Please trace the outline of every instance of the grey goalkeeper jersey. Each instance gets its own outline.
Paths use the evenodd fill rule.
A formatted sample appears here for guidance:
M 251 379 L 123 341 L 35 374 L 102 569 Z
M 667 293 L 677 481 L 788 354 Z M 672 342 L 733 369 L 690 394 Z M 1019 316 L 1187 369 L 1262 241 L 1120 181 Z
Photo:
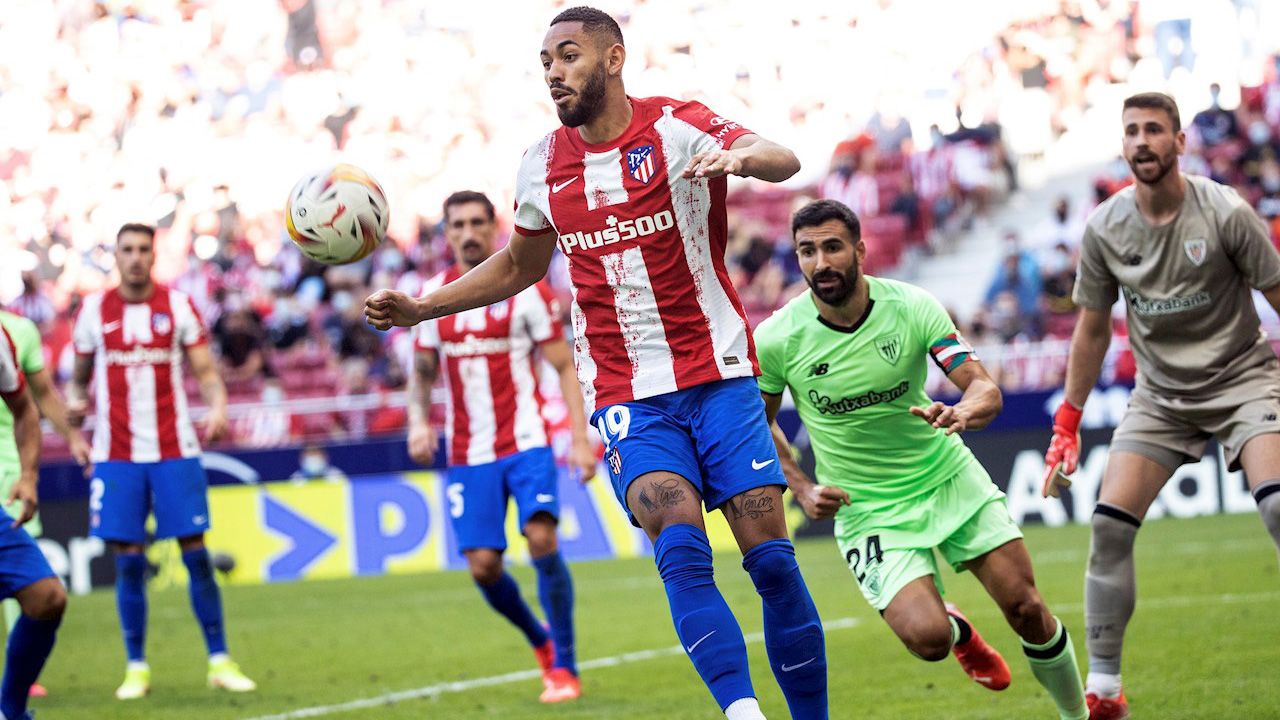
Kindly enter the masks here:
M 1074 299 L 1080 307 L 1109 310 L 1122 290 L 1126 304 L 1130 344 L 1137 363 L 1139 386 L 1166 394 L 1199 395 L 1235 378 L 1241 371 L 1275 358 L 1261 327 L 1249 290 L 1266 290 L 1280 285 L 1280 255 L 1271 243 L 1268 230 L 1254 211 L 1233 189 L 1203 177 L 1186 175 L 1187 192 L 1180 212 L 1171 223 L 1154 228 L 1139 214 L 1132 185 L 1117 193 L 1092 211 L 1083 236 Z

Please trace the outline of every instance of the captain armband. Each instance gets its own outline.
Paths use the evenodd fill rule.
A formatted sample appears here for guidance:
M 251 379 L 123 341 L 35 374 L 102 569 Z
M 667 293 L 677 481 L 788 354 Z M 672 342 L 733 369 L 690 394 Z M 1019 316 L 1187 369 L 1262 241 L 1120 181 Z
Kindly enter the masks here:
M 935 363 L 946 373 L 950 373 L 966 362 L 979 360 L 972 346 L 957 332 L 946 336 L 934 342 L 931 346 L 929 352 Z

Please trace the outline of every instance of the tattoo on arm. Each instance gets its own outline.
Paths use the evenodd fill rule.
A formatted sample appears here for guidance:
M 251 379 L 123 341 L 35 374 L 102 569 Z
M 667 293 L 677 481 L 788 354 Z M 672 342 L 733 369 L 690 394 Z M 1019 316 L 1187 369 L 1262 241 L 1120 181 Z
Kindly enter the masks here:
M 736 497 L 729 500 L 728 505 L 733 519 L 749 518 L 754 520 L 759 519 L 774 511 L 774 498 L 767 494 L 766 488 L 758 488 L 743 493 Z

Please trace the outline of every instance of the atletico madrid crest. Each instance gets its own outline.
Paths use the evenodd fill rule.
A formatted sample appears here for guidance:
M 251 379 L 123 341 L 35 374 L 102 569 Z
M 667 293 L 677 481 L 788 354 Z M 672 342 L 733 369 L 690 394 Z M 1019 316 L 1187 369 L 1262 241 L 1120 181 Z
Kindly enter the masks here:
M 154 334 L 162 336 L 167 335 L 172 331 L 172 322 L 170 316 L 165 313 L 154 313 L 152 318 L 153 330 Z
M 646 184 L 654 174 L 653 145 L 646 145 L 627 151 L 627 160 L 630 174 L 636 180 Z
M 607 460 L 610 468 L 614 475 L 621 475 L 622 464 L 620 455 L 616 447 L 610 450 L 607 454 Z

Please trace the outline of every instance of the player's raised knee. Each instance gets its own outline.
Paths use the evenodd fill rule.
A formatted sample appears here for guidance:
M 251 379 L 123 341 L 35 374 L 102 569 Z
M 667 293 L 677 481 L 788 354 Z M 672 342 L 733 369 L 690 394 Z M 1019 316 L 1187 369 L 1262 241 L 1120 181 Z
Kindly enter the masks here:
M 952 645 L 952 632 L 950 624 L 944 615 L 938 620 L 919 619 L 895 630 L 910 653 L 919 658 L 931 662 L 938 662 L 949 656 Z

